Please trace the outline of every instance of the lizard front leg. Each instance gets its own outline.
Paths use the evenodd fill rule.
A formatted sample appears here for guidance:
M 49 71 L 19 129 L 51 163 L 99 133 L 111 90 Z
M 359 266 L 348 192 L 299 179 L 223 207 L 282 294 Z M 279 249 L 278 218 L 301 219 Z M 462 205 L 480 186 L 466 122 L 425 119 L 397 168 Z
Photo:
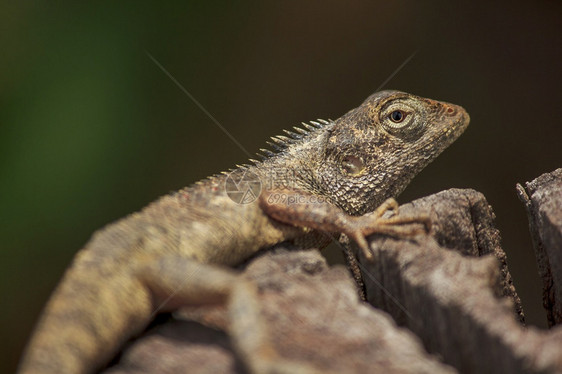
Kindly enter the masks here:
M 326 201 L 320 196 L 296 190 L 266 190 L 260 195 L 259 202 L 261 209 L 272 218 L 287 224 L 300 227 L 305 227 L 329 233 L 341 233 L 345 234 L 356 242 L 368 260 L 372 260 L 373 255 L 365 237 L 374 233 L 396 236 L 412 236 L 430 229 L 428 217 L 403 217 L 396 215 L 389 217 L 384 217 L 385 213 L 390 210 L 395 212 L 399 204 L 392 198 L 387 200 L 374 211 L 361 216 L 351 216 L 338 207 Z M 403 226 L 407 224 L 423 224 L 423 229 L 419 225 L 409 226 Z

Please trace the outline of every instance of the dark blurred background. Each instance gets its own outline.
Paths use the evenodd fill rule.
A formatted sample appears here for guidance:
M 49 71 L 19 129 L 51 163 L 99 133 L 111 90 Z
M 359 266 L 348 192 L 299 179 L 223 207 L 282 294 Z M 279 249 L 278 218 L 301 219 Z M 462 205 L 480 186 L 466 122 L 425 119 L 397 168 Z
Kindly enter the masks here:
M 413 182 L 398 201 L 404 202 L 451 187 L 469 187 L 483 192 L 495 210 L 509 264 L 530 324 L 545 327 L 540 286 L 523 206 L 516 197 L 514 183 L 527 181 L 562 166 L 561 71 L 562 43 L 562 5 L 559 1 L 515 2 L 465 2 L 463 6 L 446 1 L 356 1 L 351 5 L 338 1 L 319 0 L 303 2 L 174 2 L 170 3 L 124 2 L 118 5 L 60 3 L 54 5 L 20 2 L 0 4 L 0 284 L 1 372 L 13 371 L 21 350 L 44 303 L 73 256 L 96 229 L 145 205 L 156 197 L 248 159 L 244 153 L 146 56 L 148 51 L 246 148 L 255 153 L 273 135 L 302 121 L 320 118 L 335 118 L 361 103 L 416 50 L 414 58 L 385 86 L 463 105 L 473 118 L 468 131 Z

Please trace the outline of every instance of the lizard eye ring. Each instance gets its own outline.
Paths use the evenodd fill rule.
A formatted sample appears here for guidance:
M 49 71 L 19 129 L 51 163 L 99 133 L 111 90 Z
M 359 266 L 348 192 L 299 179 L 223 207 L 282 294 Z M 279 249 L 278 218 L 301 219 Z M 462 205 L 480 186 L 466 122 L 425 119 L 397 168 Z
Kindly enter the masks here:
M 417 114 L 419 113 L 416 106 L 402 100 L 403 101 L 392 102 L 382 110 L 380 117 L 383 127 L 389 132 L 396 135 L 400 133 L 415 131 L 416 128 L 420 121 Z

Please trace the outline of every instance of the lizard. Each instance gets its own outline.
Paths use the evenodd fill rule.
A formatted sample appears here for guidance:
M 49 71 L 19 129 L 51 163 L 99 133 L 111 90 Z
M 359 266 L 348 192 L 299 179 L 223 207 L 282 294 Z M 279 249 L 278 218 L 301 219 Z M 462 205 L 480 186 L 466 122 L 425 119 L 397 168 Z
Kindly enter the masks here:
M 233 268 L 260 250 L 282 242 L 290 242 L 302 247 L 322 248 L 328 244 L 331 236 L 344 234 L 355 241 L 367 259 L 373 258 L 365 237 L 372 234 L 408 235 L 419 218 L 382 214 L 397 207 L 395 198 L 419 172 L 462 134 L 468 125 L 470 117 L 462 107 L 397 91 L 386 90 L 372 94 L 360 105 L 335 120 L 312 121 L 271 139 L 272 150 L 262 149 L 264 159 L 239 166 L 232 171 L 218 174 L 162 197 L 142 209 L 95 232 L 87 244 L 75 256 L 42 312 L 20 361 L 19 373 L 91 373 L 105 366 L 128 340 L 142 332 L 158 312 L 174 311 L 182 306 L 210 303 L 227 303 L 239 278 Z M 240 200 L 240 191 L 247 193 Z

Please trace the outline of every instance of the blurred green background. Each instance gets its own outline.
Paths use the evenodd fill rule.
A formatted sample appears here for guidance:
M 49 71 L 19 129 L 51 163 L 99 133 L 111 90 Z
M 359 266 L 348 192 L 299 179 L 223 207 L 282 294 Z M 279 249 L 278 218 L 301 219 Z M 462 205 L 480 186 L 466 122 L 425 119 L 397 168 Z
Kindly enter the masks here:
M 156 197 L 246 160 L 246 155 L 146 56 L 149 51 L 248 151 L 257 151 L 270 136 L 308 119 L 336 118 L 368 97 L 413 51 L 418 53 L 385 87 L 461 104 L 473 118 L 467 133 L 413 182 L 398 201 L 403 202 L 451 187 L 471 187 L 484 193 L 494 208 L 515 283 L 531 324 L 545 326 L 540 287 L 524 210 L 517 199 L 514 186 L 562 166 L 561 71 L 562 41 L 562 5 L 559 1 L 515 2 L 465 2 L 464 6 L 445 1 L 358 1 L 351 3 L 318 0 L 301 2 L 125 2 L 118 5 L 26 2 L 0 5 L 0 232 L 1 347 L 0 372 L 13 372 L 22 348 L 43 305 L 74 253 L 86 242 L 94 230 L 145 205 Z

